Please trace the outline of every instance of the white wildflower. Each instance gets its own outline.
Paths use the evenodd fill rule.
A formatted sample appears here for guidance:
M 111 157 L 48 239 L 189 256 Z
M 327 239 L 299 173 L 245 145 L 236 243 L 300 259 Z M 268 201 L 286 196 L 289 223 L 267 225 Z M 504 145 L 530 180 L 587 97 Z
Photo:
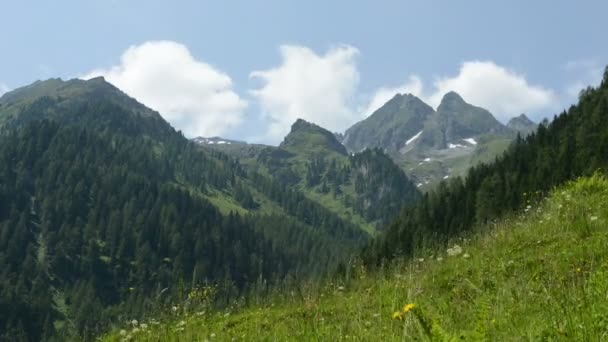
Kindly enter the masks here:
M 467 259 L 471 257 L 470 256 L 468 253 L 465 253 L 463 256 L 463 258 Z
M 178 310 L 177 306 L 173 306 L 172 309 L 173 312 L 176 312 Z
M 179 326 L 183 326 L 187 323 L 183 320 L 179 322 L 178 325 Z
M 595 221 L 599 219 L 598 218 L 597 216 L 591 216 L 590 219 L 591 221 Z
M 120 330 L 119 334 L 122 336 L 126 336 L 127 334 L 126 330 L 122 329 L 123 330 Z
M 424 258 L 420 258 L 419 257 L 418 262 L 422 262 L 421 263 L 425 261 L 425 259 Z
M 345 287 L 344 286 L 340 286 L 336 289 L 339 291 L 344 291 L 345 289 Z
M 133 327 L 132 333 L 137 333 L 141 330 L 139 328 L 135 327 L 134 329 Z
M 437 256 L 436 261 L 441 262 L 443 259 L 443 257 L 438 257 Z
M 140 326 L 142 330 L 143 329 L 144 330 L 148 328 L 148 324 L 144 323 L 143 322 Z
M 215 338 L 216 336 L 216 334 L 215 333 L 211 333 L 210 336 L 211 338 Z
M 137 326 L 138 325 L 138 321 L 134 319 L 134 320 L 131 321 L 131 323 L 133 326 Z
M 456 256 L 461 254 L 462 253 L 462 249 L 459 245 L 455 245 L 451 248 L 448 248 L 447 250 L 447 254 L 450 256 Z

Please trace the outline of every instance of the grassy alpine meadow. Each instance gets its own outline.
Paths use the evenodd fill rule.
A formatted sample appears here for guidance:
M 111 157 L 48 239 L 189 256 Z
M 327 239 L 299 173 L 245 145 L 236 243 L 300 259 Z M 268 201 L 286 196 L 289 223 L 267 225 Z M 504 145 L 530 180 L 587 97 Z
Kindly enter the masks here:
M 337 341 L 449 341 L 453 340 L 512 341 L 599 341 L 608 339 L 608 181 L 601 175 L 577 180 L 555 190 L 541 203 L 529 203 L 522 212 L 500 222 L 488 224 L 469 236 L 452 241 L 447 248 L 428 248 L 412 258 L 371 274 L 358 264 L 350 265 L 351 281 L 328 283 L 323 286 L 304 286 L 259 300 L 250 299 L 247 304 L 237 304 L 222 311 L 209 310 L 203 305 L 185 310 L 184 303 L 169 309 L 162 319 L 122 323 L 106 336 L 100 337 L 101 341 Z M 206 300 L 213 296 L 213 288 L 206 288 L 191 296 Z

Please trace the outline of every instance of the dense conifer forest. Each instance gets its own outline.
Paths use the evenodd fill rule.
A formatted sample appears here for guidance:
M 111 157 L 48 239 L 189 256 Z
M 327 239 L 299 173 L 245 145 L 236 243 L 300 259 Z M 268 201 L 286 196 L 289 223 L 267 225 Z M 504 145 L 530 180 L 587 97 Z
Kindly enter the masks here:
M 98 98 L 95 91 L 90 98 L 71 100 L 43 96 L 21 108 L 6 126 L 0 141 L 0 328 L 4 340 L 46 340 L 55 336 L 70 336 L 88 339 L 100 333 L 111 322 L 128 317 L 139 317 L 154 308 L 174 302 L 190 288 L 205 284 L 216 284 L 224 298 L 232 298 L 249 291 L 263 278 L 264 284 L 279 283 L 293 277 L 318 277 L 334 269 L 368 239 L 367 234 L 295 191 L 286 189 L 268 177 L 246 172 L 236 161 L 219 152 L 201 150 L 157 117 L 136 115 L 137 111 Z M 255 209 L 259 206 L 250 192 L 258 191 L 277 208 L 274 212 L 255 211 L 222 213 L 204 196 L 219 189 L 247 208 Z

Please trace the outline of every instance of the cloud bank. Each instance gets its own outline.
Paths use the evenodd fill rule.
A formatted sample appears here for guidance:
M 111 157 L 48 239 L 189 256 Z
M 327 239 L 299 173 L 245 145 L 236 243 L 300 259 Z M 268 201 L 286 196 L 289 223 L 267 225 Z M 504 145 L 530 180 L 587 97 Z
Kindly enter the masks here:
M 186 136 L 192 137 L 200 135 L 205 136 L 220 135 L 241 123 L 248 103 L 234 92 L 231 78 L 223 72 L 204 62 L 196 59 L 184 45 L 170 41 L 152 41 L 129 47 L 122 55 L 119 64 L 106 69 L 93 70 L 81 78 L 87 79 L 98 76 L 104 76 L 108 81 L 147 106 L 158 111 L 163 117 L 175 127 L 183 131 Z
M 269 123 L 264 139 L 271 142 L 279 142 L 289 131 L 290 127 L 298 117 L 315 123 L 327 129 L 334 131 L 344 129 L 346 124 L 353 123 L 358 117 L 354 102 L 359 81 L 359 74 L 355 62 L 358 50 L 350 45 L 342 45 L 330 49 L 321 56 L 305 46 L 284 45 L 279 48 L 282 59 L 282 63 L 274 68 L 252 71 L 249 78 L 261 82 L 261 87 L 251 90 L 251 94 L 258 101 L 264 117 Z

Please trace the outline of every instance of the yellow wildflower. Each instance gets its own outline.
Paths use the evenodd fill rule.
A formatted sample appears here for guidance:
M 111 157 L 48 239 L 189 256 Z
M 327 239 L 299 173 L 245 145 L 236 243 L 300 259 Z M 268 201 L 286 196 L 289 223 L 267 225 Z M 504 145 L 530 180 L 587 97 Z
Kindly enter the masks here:
M 403 318 L 403 313 L 399 311 L 395 312 L 394 311 L 393 317 L 392 315 L 393 319 L 398 320 L 402 320 Z
M 404 309 L 403 310 L 404 313 L 406 313 L 412 310 L 416 307 L 416 304 L 412 303 L 405 305 Z

